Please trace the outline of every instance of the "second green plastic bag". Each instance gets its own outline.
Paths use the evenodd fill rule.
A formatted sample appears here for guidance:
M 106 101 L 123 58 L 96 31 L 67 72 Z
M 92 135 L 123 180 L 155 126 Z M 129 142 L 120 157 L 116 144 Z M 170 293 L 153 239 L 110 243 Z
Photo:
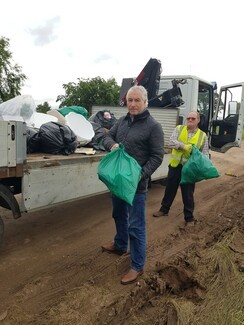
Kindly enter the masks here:
M 98 176 L 101 181 L 107 186 L 111 193 L 115 195 L 121 199 L 132 205 L 137 188 L 141 173 L 141 168 L 137 161 L 132 157 L 124 150 L 124 146 L 120 143 L 119 147 L 113 150 L 106 155 L 100 162 L 98 168 Z
M 183 166 L 181 176 L 181 180 L 180 184 L 191 183 L 195 183 L 205 179 L 209 179 L 219 177 L 220 175 L 215 167 L 209 158 L 201 152 L 199 150 L 194 144 L 193 146 L 191 156 Z

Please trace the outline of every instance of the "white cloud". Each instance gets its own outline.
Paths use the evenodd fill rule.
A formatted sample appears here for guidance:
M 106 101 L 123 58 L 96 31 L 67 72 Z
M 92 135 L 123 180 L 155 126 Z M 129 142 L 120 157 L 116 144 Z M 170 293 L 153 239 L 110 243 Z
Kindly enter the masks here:
M 52 42 L 57 39 L 57 35 L 55 35 L 55 28 L 58 24 L 60 21 L 60 17 L 57 16 L 53 18 L 44 22 L 45 23 L 40 26 L 38 26 L 33 28 L 29 28 L 28 31 L 34 38 L 34 44 L 37 46 L 43 46 Z

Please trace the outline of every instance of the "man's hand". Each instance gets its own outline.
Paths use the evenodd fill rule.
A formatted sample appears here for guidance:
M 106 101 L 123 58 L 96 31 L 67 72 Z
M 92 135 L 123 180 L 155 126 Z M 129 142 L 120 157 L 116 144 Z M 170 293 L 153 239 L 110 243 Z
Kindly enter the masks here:
M 190 144 L 185 144 L 183 147 L 183 151 L 188 154 L 190 154 L 192 151 L 192 145 Z
M 189 158 L 192 151 L 192 145 L 190 144 L 185 144 L 182 149 L 184 153 L 184 156 L 188 159 Z
M 116 143 L 110 148 L 110 152 L 111 151 L 119 147 L 119 145 L 120 144 Z

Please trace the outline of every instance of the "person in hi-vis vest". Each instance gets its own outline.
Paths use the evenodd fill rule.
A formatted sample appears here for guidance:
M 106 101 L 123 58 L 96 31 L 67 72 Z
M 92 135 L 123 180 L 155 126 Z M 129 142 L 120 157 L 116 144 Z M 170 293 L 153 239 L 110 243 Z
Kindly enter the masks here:
M 193 144 L 198 147 L 200 151 L 208 157 L 209 157 L 209 148 L 207 134 L 198 128 L 200 120 L 200 116 L 198 112 L 190 112 L 187 117 L 186 121 L 186 125 L 178 125 L 174 130 L 170 138 L 169 147 L 172 148 L 172 152 L 170 161 L 166 187 L 163 199 L 162 200 L 160 209 L 152 214 L 155 217 L 168 216 L 170 208 L 175 198 L 179 186 L 180 186 L 184 208 L 183 212 L 186 224 L 195 224 L 194 214 L 193 216 L 194 208 L 194 193 L 195 185 L 194 183 L 180 184 L 182 167 L 190 156 Z

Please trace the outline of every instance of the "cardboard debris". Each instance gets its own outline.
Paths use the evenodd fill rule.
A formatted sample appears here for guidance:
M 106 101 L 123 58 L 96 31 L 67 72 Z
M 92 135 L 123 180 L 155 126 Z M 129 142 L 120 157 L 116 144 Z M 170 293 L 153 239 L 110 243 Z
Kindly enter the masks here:
M 97 151 L 92 148 L 87 148 L 83 147 L 81 148 L 77 148 L 75 151 L 75 153 L 78 153 L 90 155 L 94 155 L 96 152 Z

